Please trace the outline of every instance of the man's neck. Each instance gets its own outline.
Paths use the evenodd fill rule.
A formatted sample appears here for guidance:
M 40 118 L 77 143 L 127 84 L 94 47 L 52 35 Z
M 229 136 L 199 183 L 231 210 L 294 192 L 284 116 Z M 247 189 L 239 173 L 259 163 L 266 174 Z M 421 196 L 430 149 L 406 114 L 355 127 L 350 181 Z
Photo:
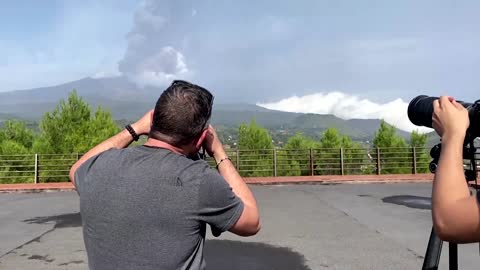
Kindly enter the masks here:
M 179 154 L 187 156 L 189 154 L 184 149 L 177 147 L 163 141 L 151 138 L 148 138 L 146 143 L 143 145 L 148 146 L 162 148 L 166 149 Z

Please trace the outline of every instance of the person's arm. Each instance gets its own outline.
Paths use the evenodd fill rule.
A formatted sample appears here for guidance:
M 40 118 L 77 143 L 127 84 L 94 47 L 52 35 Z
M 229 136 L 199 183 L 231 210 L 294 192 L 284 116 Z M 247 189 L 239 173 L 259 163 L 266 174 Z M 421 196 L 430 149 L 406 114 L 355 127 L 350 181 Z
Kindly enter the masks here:
M 86 161 L 94 156 L 99 154 L 112 148 L 116 148 L 119 149 L 124 148 L 131 144 L 133 140 L 132 135 L 128 132 L 129 131 L 125 129 L 120 132 L 112 137 L 104 141 L 93 148 L 83 155 L 71 168 L 69 173 L 69 177 L 72 183 L 75 183 L 75 173 L 80 166 Z M 135 123 L 131 125 L 134 130 L 139 136 L 144 135 L 149 133 L 151 125 L 151 115 L 152 111 L 150 111 Z
M 439 100 L 434 102 L 433 126 L 442 139 L 441 153 L 433 184 L 432 201 L 432 214 L 434 227 L 437 234 L 442 240 L 459 243 L 479 242 L 480 238 L 480 208 L 476 196 L 472 196 L 465 178 L 463 164 L 463 146 L 466 130 L 469 124 L 468 114 L 465 108 L 458 103 L 447 97 L 441 97 Z
M 259 232 L 260 228 L 259 212 L 255 198 L 253 194 L 236 169 L 230 160 L 224 158 L 228 157 L 213 127 L 210 125 L 205 141 L 205 148 L 209 155 L 213 157 L 218 165 L 219 172 L 228 183 L 237 197 L 244 203 L 244 209 L 239 219 L 229 231 L 240 236 L 249 236 L 254 235 Z

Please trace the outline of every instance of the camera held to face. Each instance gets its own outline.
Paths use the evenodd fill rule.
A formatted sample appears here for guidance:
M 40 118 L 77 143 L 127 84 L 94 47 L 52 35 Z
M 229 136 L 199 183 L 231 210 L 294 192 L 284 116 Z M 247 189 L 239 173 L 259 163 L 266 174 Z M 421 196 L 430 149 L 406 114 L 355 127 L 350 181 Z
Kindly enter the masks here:
M 424 95 L 420 95 L 413 99 L 410 103 L 408 107 L 408 117 L 412 123 L 418 126 L 423 126 L 432 128 L 432 117 L 434 109 L 433 104 L 434 100 L 438 99 L 438 97 L 432 97 Z M 467 131 L 466 139 L 473 139 L 480 136 L 480 100 L 473 103 L 469 103 L 461 101 L 456 101 L 467 109 L 469 113 L 470 122 L 470 126 Z
M 469 103 L 461 101 L 456 101 L 467 109 L 469 115 L 470 125 L 467 130 L 464 143 L 463 158 L 469 160 L 470 160 L 471 165 L 469 169 L 465 169 L 465 174 L 467 181 L 471 181 L 476 180 L 476 149 L 474 146 L 474 139 L 480 136 L 480 99 L 473 103 Z M 418 126 L 423 126 L 432 128 L 432 118 L 434 110 L 433 103 L 439 97 L 432 97 L 424 95 L 419 95 L 411 101 L 408 107 L 408 117 L 412 123 Z M 430 171 L 435 174 L 441 151 L 441 144 L 437 144 L 431 149 L 430 154 L 433 159 L 430 165 Z

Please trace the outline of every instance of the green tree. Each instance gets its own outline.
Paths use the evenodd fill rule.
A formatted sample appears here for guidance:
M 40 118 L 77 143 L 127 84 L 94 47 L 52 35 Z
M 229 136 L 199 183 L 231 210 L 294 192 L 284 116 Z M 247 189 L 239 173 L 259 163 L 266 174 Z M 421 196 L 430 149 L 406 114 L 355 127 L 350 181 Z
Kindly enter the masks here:
M 324 131 L 322 138 L 320 139 L 321 147 L 325 149 L 334 148 L 340 148 L 342 143 L 342 138 L 337 129 L 335 128 L 328 128 L 328 129 Z
M 268 132 L 268 130 L 258 125 L 254 119 L 252 119 L 249 125 L 243 124 L 239 125 L 238 145 L 239 150 L 247 149 L 273 149 L 273 144 L 272 139 Z
M 12 140 L 3 140 L 0 144 L 0 155 L 8 155 L 6 156 L 15 155 L 24 155 L 29 154 L 30 150 L 23 145 L 22 144 Z
M 0 183 L 16 183 L 29 181 L 34 178 L 34 157 L 31 153 L 31 148 L 33 143 L 34 137 L 33 131 L 27 128 L 24 122 L 13 120 L 7 120 L 0 131 Z
M 371 173 L 369 169 L 370 162 L 369 162 L 366 149 L 363 148 L 360 143 L 352 141 L 350 137 L 344 135 L 341 139 L 341 145 L 342 149 L 343 159 L 344 174 L 367 174 Z
M 412 150 L 416 159 L 417 172 L 422 173 L 427 173 L 429 170 L 430 157 L 429 156 L 428 149 L 426 149 L 428 138 L 427 134 L 422 134 L 417 131 L 413 131 L 411 134 L 409 143 Z
M 61 100 L 53 112 L 47 112 L 40 123 L 41 133 L 34 145 L 34 151 L 41 153 L 53 153 L 57 154 L 78 153 L 86 152 L 100 142 L 116 134 L 119 130 L 110 113 L 99 107 L 92 117 L 90 106 L 80 98 L 74 90 L 69 96 L 67 101 Z
M 273 173 L 273 149 L 274 147 L 271 136 L 269 135 L 268 130 L 260 126 L 259 126 L 253 118 L 249 125 L 243 124 L 239 125 L 238 140 L 238 145 L 240 160 L 240 173 L 244 176 L 271 176 Z
M 305 136 L 300 132 L 295 135 L 289 138 L 287 142 L 284 147 L 286 149 L 303 149 L 318 148 L 320 144 L 313 139 Z
M 427 134 L 422 134 L 417 131 L 413 131 L 410 136 L 410 141 L 409 143 L 411 147 L 425 148 L 427 143 L 427 138 L 428 140 Z
M 111 114 L 99 107 L 93 115 L 89 106 L 74 90 L 69 96 L 67 100 L 61 100 L 53 112 L 47 112 L 41 121 L 40 126 L 41 132 L 33 147 L 35 152 L 40 154 L 40 182 L 61 181 L 68 179 L 66 175 L 70 167 L 78 157 L 78 153 L 84 153 L 102 141 L 114 135 L 119 132 L 119 128 L 114 121 Z M 41 154 L 61 154 L 63 155 L 50 156 Z
M 311 138 L 305 136 L 301 133 L 297 133 L 297 134 L 289 138 L 283 149 L 277 151 L 277 168 L 279 176 L 290 176 L 311 175 L 311 167 L 310 152 L 319 147 L 319 143 Z
M 28 149 L 31 149 L 33 144 L 34 139 L 34 135 L 33 131 L 26 127 L 25 123 L 17 120 L 7 120 L 4 124 L 2 129 L 0 129 L 0 142 L 7 140 L 12 141 Z
M 401 137 L 396 134 L 396 128 L 383 120 L 381 122 L 380 128 L 375 132 L 374 137 L 373 143 L 374 147 L 405 147 L 406 145 L 405 139 Z
M 382 120 L 380 127 L 375 133 L 373 142 L 373 146 L 380 151 L 380 164 L 382 173 L 410 173 L 412 164 L 411 159 L 411 155 L 404 138 L 403 138 L 396 134 L 396 128 Z M 377 158 L 377 150 L 375 150 L 374 157 Z
M 336 128 L 329 128 L 324 131 L 323 135 L 320 141 L 321 149 L 315 152 L 315 159 L 319 161 L 315 161 L 316 172 L 319 174 L 341 174 L 342 170 L 342 159 L 343 161 L 343 171 L 345 174 L 349 174 L 361 172 L 361 165 L 364 161 L 366 153 L 358 143 L 352 141 L 350 137 L 340 134 Z
M 314 153 L 314 162 L 315 174 L 326 175 L 335 175 L 341 173 L 340 159 L 341 157 L 340 153 L 341 145 L 341 136 L 336 128 L 329 128 L 324 131 L 320 140 L 320 149 Z
M 3 139 L 0 143 L 0 183 L 4 184 L 11 183 L 30 182 L 34 177 L 34 155 L 30 155 L 30 150 L 20 143 L 10 139 Z

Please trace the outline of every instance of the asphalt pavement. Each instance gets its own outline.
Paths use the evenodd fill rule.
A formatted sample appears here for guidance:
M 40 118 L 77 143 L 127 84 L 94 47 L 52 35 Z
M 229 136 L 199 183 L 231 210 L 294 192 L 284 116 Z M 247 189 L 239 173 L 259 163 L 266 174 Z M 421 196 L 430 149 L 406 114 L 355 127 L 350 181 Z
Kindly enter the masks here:
M 421 269 L 425 254 L 431 228 L 430 200 L 431 184 L 425 183 L 395 184 L 274 185 L 270 186 L 252 186 L 260 207 L 262 231 L 254 237 L 244 238 L 227 233 L 217 238 L 207 235 L 205 255 L 208 268 L 213 270 L 264 269 Z M 74 191 L 23 193 L 0 193 L 0 269 L 87 269 L 87 260 L 82 236 L 78 197 Z M 459 269 L 475 269 L 480 262 L 478 244 L 459 245 Z M 441 256 L 440 269 L 448 269 L 448 248 L 445 242 Z

